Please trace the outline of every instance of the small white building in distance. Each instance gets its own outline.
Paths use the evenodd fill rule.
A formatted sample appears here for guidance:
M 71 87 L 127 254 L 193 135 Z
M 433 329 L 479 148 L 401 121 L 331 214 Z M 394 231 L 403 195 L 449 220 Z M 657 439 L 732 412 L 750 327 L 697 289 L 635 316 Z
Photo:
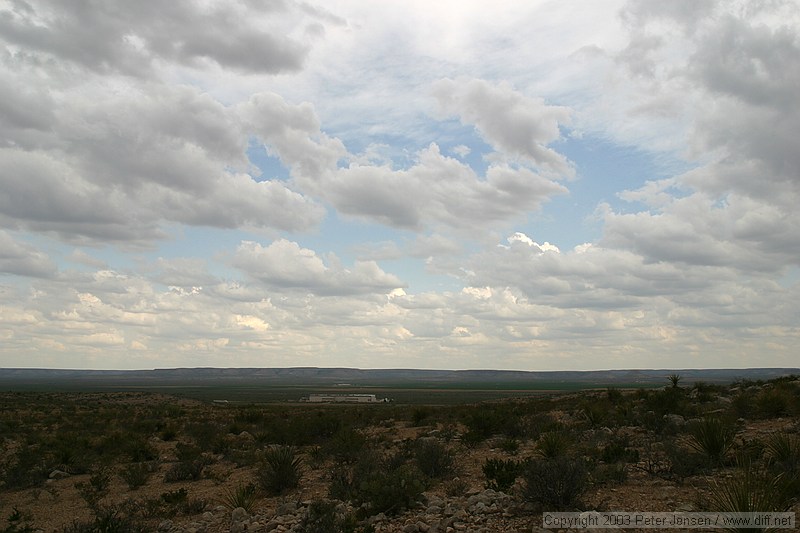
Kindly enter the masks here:
M 377 403 L 381 401 L 377 399 L 375 394 L 310 394 L 306 401 L 313 403 Z

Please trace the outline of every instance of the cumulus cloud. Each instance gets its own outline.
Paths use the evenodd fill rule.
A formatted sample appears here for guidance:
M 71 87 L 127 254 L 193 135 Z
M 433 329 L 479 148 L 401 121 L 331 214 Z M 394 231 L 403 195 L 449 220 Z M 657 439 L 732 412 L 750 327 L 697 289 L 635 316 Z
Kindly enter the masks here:
M 474 126 L 486 141 L 507 154 L 527 159 L 538 166 L 562 175 L 571 176 L 573 170 L 567 159 L 546 145 L 560 138 L 560 126 L 568 122 L 570 118 L 570 110 L 564 107 L 546 105 L 542 99 L 526 97 L 506 84 L 493 85 L 481 79 L 463 80 L 443 79 L 434 84 L 433 92 L 443 113 L 460 117 L 462 123 Z
M 266 248 L 255 242 L 244 242 L 239 246 L 233 259 L 233 265 L 251 277 L 275 289 L 306 291 L 323 295 L 337 295 L 379 293 L 390 293 L 393 289 L 406 286 L 396 276 L 386 273 L 373 261 L 356 261 L 352 269 L 343 268 L 335 254 L 328 257 L 328 264 L 312 250 L 301 248 L 297 243 L 281 239 L 273 242 Z
M 301 230 L 315 226 L 325 214 L 322 207 L 276 180 L 255 181 L 244 152 L 249 138 L 236 112 L 195 89 L 180 87 L 148 87 L 132 85 L 122 94 L 102 92 L 91 98 L 74 94 L 58 111 L 48 129 L 28 137 L 28 146 L 9 146 L 0 150 L 5 171 L 2 177 L 4 186 L 0 194 L 0 224 L 58 234 L 68 240 L 148 241 L 163 236 L 160 227 L 163 221 L 228 228 L 244 227 Z
M 22 276 L 46 278 L 54 276 L 57 272 L 57 268 L 53 261 L 44 253 L 29 244 L 17 241 L 7 232 L 0 230 L 0 272 Z
M 482 178 L 471 167 L 455 159 L 442 155 L 437 144 L 432 144 L 419 153 L 416 163 L 407 170 L 395 170 L 387 166 L 382 167 L 354 165 L 338 170 L 326 185 L 326 197 L 343 213 L 378 221 L 388 225 L 419 230 L 429 225 L 473 230 L 516 219 L 523 213 L 539 208 L 541 204 L 555 195 L 565 193 L 567 188 L 530 170 L 499 164 L 490 166 Z
M 0 13 L 0 38 L 43 63 L 51 58 L 74 63 L 90 70 L 103 73 L 116 72 L 139 76 L 149 74 L 158 62 L 174 62 L 193 67 L 202 66 L 207 62 L 247 72 L 274 73 L 299 70 L 310 47 L 292 35 L 293 29 L 306 23 L 300 14 L 314 15 L 314 11 L 302 10 L 295 2 L 198 2 L 191 0 L 176 0 L 166 5 L 150 1 L 133 4 L 126 2 L 106 2 L 99 4 L 83 1 L 68 4 L 47 0 L 31 0 L 23 2 L 13 2 Z

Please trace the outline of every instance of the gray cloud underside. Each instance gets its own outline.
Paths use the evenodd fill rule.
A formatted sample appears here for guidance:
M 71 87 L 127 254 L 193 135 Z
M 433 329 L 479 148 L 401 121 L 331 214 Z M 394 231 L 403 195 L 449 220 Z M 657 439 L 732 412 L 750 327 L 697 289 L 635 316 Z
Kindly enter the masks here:
M 222 67 L 251 72 L 273 73 L 300 70 L 309 47 L 285 34 L 291 11 L 298 9 L 295 3 L 279 1 L 245 5 L 233 2 L 202 7 L 190 0 L 177 0 L 166 3 L 147 0 L 140 2 L 103 2 L 75 1 L 68 4 L 56 1 L 29 0 L 13 2 L 14 9 L 0 10 L 0 37 L 19 49 L 16 53 L 21 58 L 42 56 L 42 60 L 52 57 L 71 62 L 96 72 L 142 76 L 152 74 L 154 62 L 163 61 L 201 67 L 204 61 L 211 61 Z

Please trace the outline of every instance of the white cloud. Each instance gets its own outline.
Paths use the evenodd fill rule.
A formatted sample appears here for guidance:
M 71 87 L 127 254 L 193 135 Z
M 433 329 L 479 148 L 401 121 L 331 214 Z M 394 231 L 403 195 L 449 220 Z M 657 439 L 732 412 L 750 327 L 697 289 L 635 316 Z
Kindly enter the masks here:
M 442 79 L 434 85 L 433 92 L 443 113 L 460 117 L 462 123 L 474 126 L 484 139 L 497 149 L 509 155 L 527 159 L 537 166 L 564 176 L 572 176 L 573 170 L 565 156 L 546 146 L 561 137 L 559 126 L 569 122 L 570 110 L 564 107 L 546 105 L 542 99 L 526 97 L 506 84 L 495 86 L 479 79 L 465 80 Z
M 201 67 L 208 62 L 224 67 L 247 72 L 275 73 L 299 70 L 308 52 L 308 45 L 289 34 L 303 22 L 298 5 L 293 2 L 250 3 L 174 1 L 167 6 L 147 2 L 135 5 L 125 2 L 113 2 L 96 5 L 83 2 L 67 5 L 57 1 L 30 0 L 13 4 L 0 12 L 0 37 L 12 45 L 26 50 L 34 59 L 44 62 L 51 58 L 71 62 L 96 72 L 142 76 L 150 74 L 162 62 L 173 62 L 192 67 Z
M 484 177 L 479 177 L 471 167 L 455 159 L 443 156 L 436 144 L 431 144 L 427 149 L 420 152 L 416 163 L 407 170 L 397 170 L 387 167 L 352 165 L 336 172 L 325 185 L 327 198 L 340 212 L 397 227 L 420 230 L 428 226 L 458 229 L 478 230 L 519 219 L 522 214 L 536 209 L 551 196 L 567 192 L 564 187 L 527 169 L 513 168 L 502 164 L 490 166 Z
M 794 2 L 674 1 L 600 2 L 580 6 L 556 2 L 512 2 L 499 10 L 475 3 L 369 3 L 338 0 L 321 8 L 297 2 L 173 2 L 166 6 L 31 0 L 0 6 L 0 237 L 0 356 L 6 365 L 84 367 L 353 365 L 357 366 L 555 368 L 726 366 L 796 365 L 800 246 L 797 86 L 800 82 L 800 12 Z M 591 206 L 598 201 L 591 237 L 565 204 Z M 624 186 L 608 167 L 631 164 Z M 568 203 L 546 203 L 569 193 Z M 621 151 L 642 158 L 615 159 Z
M 276 290 L 293 290 L 306 291 L 322 295 L 345 295 L 375 293 L 386 294 L 397 288 L 406 286 L 396 276 L 386 273 L 373 261 L 356 261 L 352 269 L 343 267 L 335 255 L 329 254 L 327 264 L 312 250 L 301 248 L 297 243 L 281 239 L 273 242 L 266 248 L 255 242 L 244 242 L 239 246 L 233 259 L 233 265 L 251 277 Z
M 57 272 L 57 268 L 53 261 L 47 255 L 28 244 L 17 241 L 7 232 L 0 230 L 0 273 L 14 274 L 20 276 L 38 277 L 42 278 L 53 277 Z

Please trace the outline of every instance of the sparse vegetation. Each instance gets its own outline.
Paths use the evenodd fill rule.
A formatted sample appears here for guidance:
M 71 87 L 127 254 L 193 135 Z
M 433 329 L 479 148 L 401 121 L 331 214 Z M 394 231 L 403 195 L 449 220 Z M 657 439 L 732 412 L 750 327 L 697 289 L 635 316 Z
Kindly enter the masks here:
M 523 473 L 524 484 L 523 496 L 526 500 L 539 506 L 543 509 L 570 510 L 577 506 L 581 497 L 587 488 L 587 469 L 584 460 L 563 456 L 553 458 L 536 459 L 529 462 Z
M 708 417 L 694 424 L 690 428 L 690 438 L 688 441 L 689 446 L 696 451 L 703 453 L 710 462 L 714 465 L 720 465 L 724 460 L 726 454 L 732 446 L 735 435 L 735 429 L 733 425 L 721 419 L 714 417 Z
M 629 494 L 643 494 L 664 506 L 666 500 L 713 509 L 749 509 L 760 504 L 783 509 L 800 498 L 800 441 L 796 419 L 800 386 L 795 378 L 761 382 L 743 382 L 728 386 L 702 383 L 637 390 L 608 389 L 460 405 L 317 406 L 313 405 L 214 405 L 135 393 L 76 395 L 2 393 L 0 456 L 0 533 L 30 532 L 38 529 L 67 532 L 155 531 L 164 520 L 200 522 L 200 515 L 222 503 L 229 511 L 241 507 L 251 514 L 269 512 L 293 501 L 305 501 L 296 513 L 297 531 L 369 531 L 374 517 L 384 512 L 387 521 L 408 519 L 425 506 L 463 508 L 469 517 L 473 511 L 467 503 L 495 490 L 505 498 L 503 511 L 484 514 L 488 522 L 529 516 L 530 510 L 586 510 L 631 502 Z M 50 501 L 66 501 L 82 515 L 40 528 L 36 522 L 44 517 L 31 509 L 45 508 Z M 202 493 L 208 500 L 191 497 Z
M 300 481 L 302 460 L 297 454 L 294 447 L 282 445 L 272 445 L 265 451 L 256 473 L 261 488 L 271 495 L 278 495 L 297 487 Z
M 223 500 L 225 505 L 230 509 L 242 508 L 249 513 L 252 513 L 258 497 L 258 490 L 255 484 L 250 483 L 248 484 L 239 484 L 235 487 L 226 491 Z
M 514 484 L 521 473 L 524 463 L 509 459 L 487 458 L 483 465 L 482 470 L 486 480 L 485 487 L 496 491 L 507 492 Z

